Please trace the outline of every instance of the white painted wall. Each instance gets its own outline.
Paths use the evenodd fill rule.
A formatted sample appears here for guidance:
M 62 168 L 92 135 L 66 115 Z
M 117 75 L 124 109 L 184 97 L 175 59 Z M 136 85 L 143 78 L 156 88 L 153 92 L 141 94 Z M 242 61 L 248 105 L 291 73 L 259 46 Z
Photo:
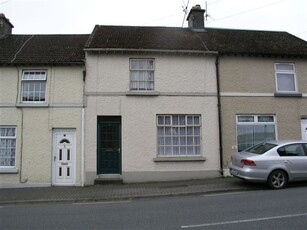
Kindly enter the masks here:
M 122 116 L 122 175 L 125 181 L 131 182 L 140 181 L 182 179 L 195 179 L 209 176 L 218 175 L 219 165 L 218 126 L 215 68 L 215 58 L 203 56 L 178 56 L 156 55 L 147 56 L 109 55 L 88 55 L 86 65 L 87 73 L 85 93 L 87 97 L 86 117 L 85 158 L 86 184 L 91 184 L 96 176 L 97 134 L 97 116 L 108 116 L 117 115 Z M 208 160 L 193 162 L 153 162 L 157 155 L 157 135 L 156 118 L 157 114 L 200 114 L 202 118 L 202 155 Z M 124 94 L 129 91 L 129 61 L 131 57 L 140 58 L 155 58 L 155 90 L 161 95 L 157 96 L 133 96 Z M 175 174 L 181 175 L 176 177 Z

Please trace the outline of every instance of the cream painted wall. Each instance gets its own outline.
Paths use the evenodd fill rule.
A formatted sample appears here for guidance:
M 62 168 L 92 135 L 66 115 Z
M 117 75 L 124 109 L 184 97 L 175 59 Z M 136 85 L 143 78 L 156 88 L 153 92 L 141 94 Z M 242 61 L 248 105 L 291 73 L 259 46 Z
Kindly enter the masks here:
M 211 57 L 201 56 L 197 57 L 193 56 L 177 56 L 159 55 L 143 56 L 115 55 L 87 55 L 87 72 L 86 87 L 85 89 L 86 93 L 95 92 L 101 92 L 105 93 L 110 92 L 125 92 L 129 91 L 129 58 L 155 58 L 155 91 L 162 92 L 189 92 L 200 93 L 204 92 L 209 93 L 216 93 L 215 64 L 215 58 Z
M 8 173 L 0 169 L 0 187 L 46 186 L 51 185 L 52 148 L 52 130 L 56 128 L 71 128 L 76 130 L 76 185 L 81 185 L 81 113 L 83 106 L 83 76 L 82 72 L 84 68 L 78 67 L 19 68 L 11 67 L 9 68 L 1 68 L 0 77 L 6 79 L 1 81 L 0 125 L 8 125 L 17 127 L 16 152 L 16 173 Z M 20 98 L 19 94 L 21 74 L 23 69 L 47 69 L 47 107 L 28 107 L 20 103 Z M 16 101 L 18 105 L 16 108 Z
M 215 70 L 215 57 L 171 56 L 164 55 L 142 56 L 135 56 L 135 58 L 155 58 L 155 91 L 162 94 L 158 96 L 138 96 L 124 95 L 129 89 L 129 60 L 131 56 L 121 55 L 87 55 L 87 61 L 86 96 L 87 94 L 85 152 L 86 159 L 85 170 L 88 175 L 96 175 L 97 143 L 97 116 L 122 116 L 122 167 L 124 180 L 127 175 L 147 173 L 149 181 L 155 173 L 163 172 L 156 179 L 164 180 L 170 178 L 167 172 L 183 172 L 188 175 L 193 172 L 198 172 L 198 177 L 205 177 L 207 172 L 219 172 L 218 125 Z M 157 114 L 200 114 L 202 118 L 202 154 L 208 160 L 196 162 L 153 162 L 157 155 L 157 135 L 156 118 Z M 212 96 L 185 96 L 184 93 L 212 93 Z M 129 182 L 138 181 L 146 181 L 146 178 L 129 178 Z M 89 176 L 86 183 L 91 184 L 94 178 Z M 170 92 L 174 96 L 166 96 Z

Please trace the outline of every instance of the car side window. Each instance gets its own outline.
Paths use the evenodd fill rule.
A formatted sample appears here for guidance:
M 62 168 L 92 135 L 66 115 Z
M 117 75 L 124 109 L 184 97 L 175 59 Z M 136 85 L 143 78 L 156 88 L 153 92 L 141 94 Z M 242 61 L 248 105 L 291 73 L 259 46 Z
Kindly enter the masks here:
M 302 144 L 292 144 L 290 145 L 284 146 L 278 149 L 277 151 L 278 153 L 281 157 L 286 156 L 304 156 L 306 155 L 303 147 Z M 307 147 L 306 145 L 305 147 Z

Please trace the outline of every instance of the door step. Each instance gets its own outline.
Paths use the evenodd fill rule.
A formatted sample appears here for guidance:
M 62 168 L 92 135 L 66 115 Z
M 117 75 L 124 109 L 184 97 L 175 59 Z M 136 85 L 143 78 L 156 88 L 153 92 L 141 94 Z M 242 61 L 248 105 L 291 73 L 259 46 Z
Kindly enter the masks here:
M 94 183 L 95 185 L 108 184 L 121 184 L 123 183 L 123 179 L 121 178 L 98 178 L 96 179 L 95 179 Z

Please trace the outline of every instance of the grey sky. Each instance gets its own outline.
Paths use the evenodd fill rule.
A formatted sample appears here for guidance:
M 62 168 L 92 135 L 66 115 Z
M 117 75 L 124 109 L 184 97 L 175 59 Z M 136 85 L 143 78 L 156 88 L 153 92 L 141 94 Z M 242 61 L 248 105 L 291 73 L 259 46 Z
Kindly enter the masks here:
M 91 33 L 96 24 L 105 25 L 123 25 L 146 26 L 164 26 L 181 27 L 184 17 L 183 6 L 187 4 L 188 0 L 0 0 L 0 12 L 5 14 L 14 26 L 13 33 L 18 34 L 74 34 Z M 307 41 L 307 0 L 207 0 L 208 12 L 210 16 L 205 23 L 207 27 L 227 28 L 260 30 L 281 31 L 286 31 Z M 202 8 L 205 8 L 206 0 L 189 0 L 188 10 L 196 4 L 200 4 Z M 187 24 L 185 21 L 184 25 L 186 28 Z

